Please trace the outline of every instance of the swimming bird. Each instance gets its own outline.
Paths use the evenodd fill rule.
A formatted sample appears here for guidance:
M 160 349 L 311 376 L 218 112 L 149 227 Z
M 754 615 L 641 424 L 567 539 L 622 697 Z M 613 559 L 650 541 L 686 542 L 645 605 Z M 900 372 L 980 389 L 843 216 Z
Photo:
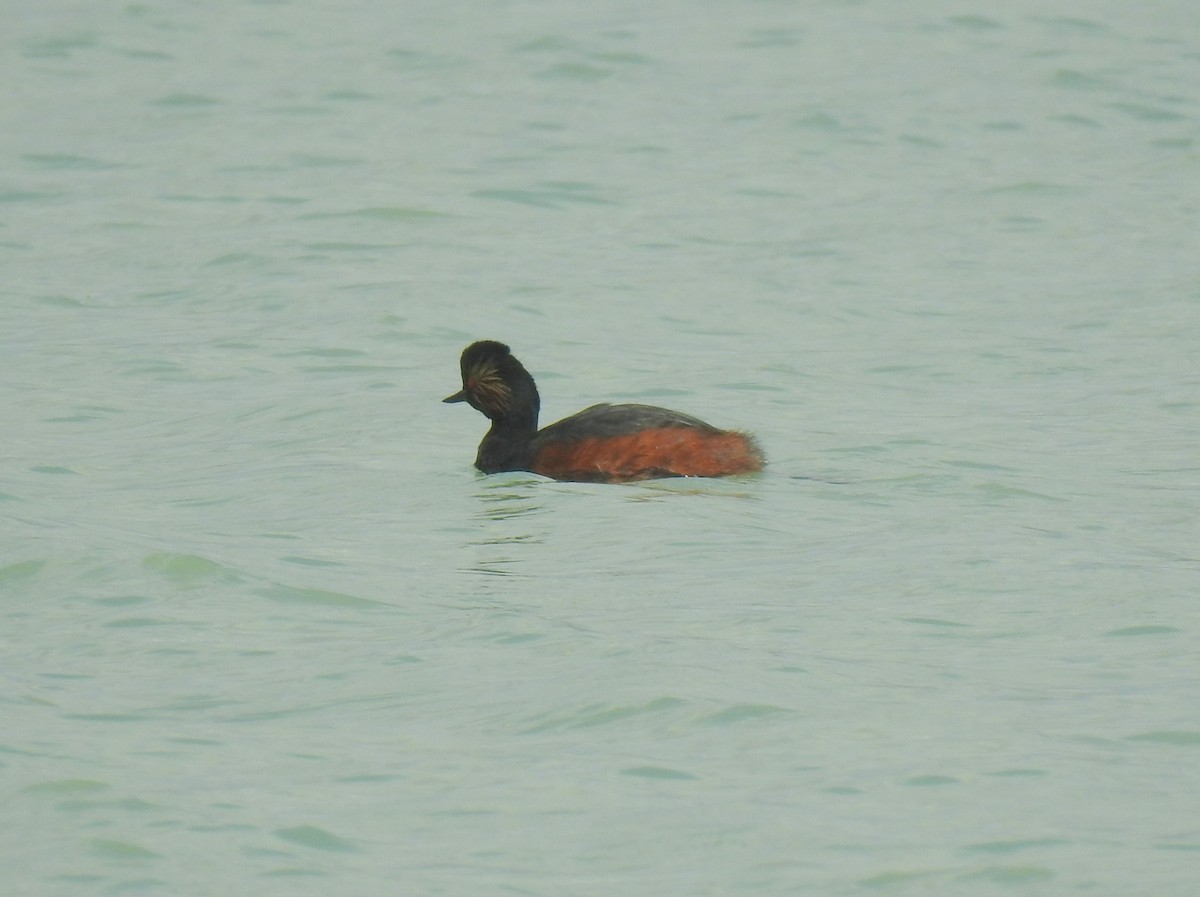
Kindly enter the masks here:
M 491 425 L 478 450 L 475 465 L 481 472 L 527 471 L 563 481 L 624 482 L 663 477 L 714 477 L 760 471 L 766 460 L 754 437 L 742 432 L 719 429 L 695 417 L 656 406 L 637 404 L 597 404 L 539 430 L 540 396 L 532 376 L 504 343 L 483 339 L 466 347 L 460 358 L 462 389 L 442 400 L 447 403 L 466 402 L 489 418 Z

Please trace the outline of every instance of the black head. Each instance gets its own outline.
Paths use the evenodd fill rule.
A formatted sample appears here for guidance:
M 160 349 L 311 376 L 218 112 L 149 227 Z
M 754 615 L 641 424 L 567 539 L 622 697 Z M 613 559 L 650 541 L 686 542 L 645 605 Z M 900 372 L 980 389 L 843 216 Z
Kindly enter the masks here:
M 536 429 L 540 401 L 533 379 L 517 359 L 513 357 L 508 346 L 497 341 L 483 340 L 471 344 L 463 351 L 460 362 L 463 389 L 444 399 L 446 403 L 466 402 L 495 422 Z

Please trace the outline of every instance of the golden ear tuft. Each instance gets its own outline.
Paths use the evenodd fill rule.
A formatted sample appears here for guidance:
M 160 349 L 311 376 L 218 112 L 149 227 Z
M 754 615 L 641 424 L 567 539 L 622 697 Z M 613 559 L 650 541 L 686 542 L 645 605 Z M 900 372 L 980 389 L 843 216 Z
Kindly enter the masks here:
M 505 381 L 496 367 L 491 365 L 483 365 L 472 369 L 473 391 L 481 405 L 503 411 L 508 409 L 511 403 L 512 394 L 511 389 Z

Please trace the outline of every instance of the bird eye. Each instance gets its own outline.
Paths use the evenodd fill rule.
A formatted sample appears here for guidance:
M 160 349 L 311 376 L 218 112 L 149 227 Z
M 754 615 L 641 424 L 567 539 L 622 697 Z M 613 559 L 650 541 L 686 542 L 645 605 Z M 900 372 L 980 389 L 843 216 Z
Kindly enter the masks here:
M 470 389 L 474 389 L 476 385 L 476 382 L 474 378 L 468 378 L 465 383 L 465 388 Z

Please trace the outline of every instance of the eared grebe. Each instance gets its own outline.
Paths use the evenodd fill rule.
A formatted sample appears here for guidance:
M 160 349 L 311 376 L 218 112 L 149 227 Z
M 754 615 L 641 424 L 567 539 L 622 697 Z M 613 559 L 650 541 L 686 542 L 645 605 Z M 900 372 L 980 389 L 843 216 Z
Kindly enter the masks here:
M 559 480 L 603 482 L 619 482 L 662 477 L 687 476 L 713 477 L 761 470 L 765 459 L 752 435 L 720 430 L 694 417 L 662 408 L 638 404 L 597 404 L 538 431 L 539 395 L 532 377 L 503 343 L 486 340 L 470 344 L 461 355 L 462 390 L 444 399 L 446 403 L 466 402 L 492 420 L 490 429 L 479 446 L 475 465 L 481 472 L 528 471 Z

